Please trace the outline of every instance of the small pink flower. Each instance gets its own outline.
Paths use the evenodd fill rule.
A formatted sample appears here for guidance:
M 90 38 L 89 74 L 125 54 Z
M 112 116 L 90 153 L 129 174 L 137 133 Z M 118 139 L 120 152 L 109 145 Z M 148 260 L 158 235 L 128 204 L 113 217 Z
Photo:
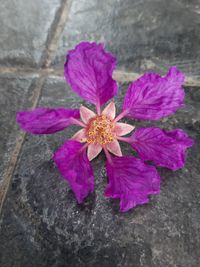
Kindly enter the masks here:
M 120 137 L 129 133 L 134 129 L 134 126 L 128 124 L 122 123 L 118 123 L 115 117 L 116 111 L 114 102 L 111 102 L 101 113 L 100 109 L 97 115 L 94 112 L 83 106 L 81 106 L 80 111 L 80 115 L 82 122 L 83 129 L 78 132 L 71 138 L 82 143 L 87 143 L 87 155 L 90 162 L 93 159 L 104 149 L 104 150 L 109 157 L 108 151 L 117 156 L 121 157 L 122 155 L 121 149 L 118 140 L 120 140 Z
M 79 109 L 71 109 L 59 108 L 55 109 L 43 108 L 38 108 L 32 111 L 18 112 L 17 121 L 25 131 L 35 134 L 50 134 L 62 130 L 73 123 L 82 127 L 74 136 L 55 152 L 53 158 L 61 173 L 68 182 L 76 197 L 78 204 L 82 202 L 94 188 L 94 178 L 90 161 L 96 157 L 103 149 L 107 158 L 106 167 L 109 181 L 104 194 L 108 197 L 120 199 L 120 211 L 124 212 L 140 204 L 149 203 L 148 195 L 160 193 L 160 177 L 155 167 L 150 165 L 146 165 L 145 161 L 150 160 L 157 166 L 161 166 L 176 170 L 184 166 L 187 148 L 192 146 L 193 142 L 181 129 L 166 131 L 156 127 L 152 127 L 136 129 L 130 137 L 123 137 L 131 132 L 135 127 L 118 121 L 124 117 L 146 120 L 158 120 L 172 114 L 179 108 L 183 106 L 184 92 L 182 85 L 184 81 L 184 75 L 174 67 L 170 68 L 166 76 L 162 77 L 155 73 L 146 73 L 130 85 L 125 96 L 121 113 L 116 117 L 115 103 L 111 101 L 102 111 L 101 106 L 117 94 L 117 84 L 112 77 L 112 73 L 116 65 L 116 60 L 112 54 L 105 51 L 102 44 L 82 42 L 73 50 L 69 51 L 65 65 L 65 78 L 72 88 L 80 97 L 96 106 L 96 113 L 83 106 Z M 141 159 L 130 156 L 123 156 L 121 150 L 119 141 L 128 142 L 138 153 Z

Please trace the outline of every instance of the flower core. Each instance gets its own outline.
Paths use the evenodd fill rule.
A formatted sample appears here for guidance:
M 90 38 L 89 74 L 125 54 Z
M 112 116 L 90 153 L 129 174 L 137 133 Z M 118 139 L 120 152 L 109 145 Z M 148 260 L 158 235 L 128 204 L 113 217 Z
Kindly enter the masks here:
M 108 143 L 113 142 L 115 138 L 114 131 L 114 123 L 105 115 L 97 115 L 97 116 L 91 119 L 88 124 L 86 132 L 87 140 L 88 144 L 89 143 L 104 145 Z

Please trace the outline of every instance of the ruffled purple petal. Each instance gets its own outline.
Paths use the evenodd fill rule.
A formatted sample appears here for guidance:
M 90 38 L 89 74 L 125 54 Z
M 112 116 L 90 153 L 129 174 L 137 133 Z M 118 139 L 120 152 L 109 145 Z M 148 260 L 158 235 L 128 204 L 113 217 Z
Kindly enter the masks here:
M 86 149 L 83 148 L 82 144 L 76 141 L 70 140 L 65 142 L 63 146 L 58 149 L 54 154 L 53 158 L 60 172 L 64 178 L 68 181 L 70 186 L 76 197 L 78 203 L 82 203 L 84 199 L 88 196 L 88 194 L 94 190 L 94 178 L 92 168 L 86 154 Z
M 31 111 L 26 111 L 18 112 L 16 117 L 17 121 L 23 130 L 33 134 L 49 134 L 57 132 L 62 130 L 68 126 L 72 123 L 71 119 L 76 117 L 76 119 L 80 118 L 79 110 L 77 109 L 70 109 L 58 108 L 54 109 L 46 108 L 38 108 Z
M 159 194 L 160 190 L 160 178 L 158 173 L 155 167 L 146 165 L 141 160 L 131 156 L 125 156 L 121 157 L 113 157 L 111 163 L 107 161 L 106 166 L 109 182 L 106 189 L 105 196 L 113 198 L 120 198 L 120 211 L 124 212 L 136 206 L 137 205 L 144 204 L 149 202 L 148 195 L 153 194 Z
M 160 75 L 153 73 L 147 73 L 137 80 L 130 85 L 126 94 L 123 105 L 123 111 L 127 111 L 126 116 L 129 117 L 144 120 L 157 120 L 167 116 L 174 113 L 177 109 L 183 106 L 184 96 L 184 91 L 182 87 L 184 80 L 184 75 L 175 67 L 171 67 L 165 77 L 161 77 Z
M 116 95 L 117 91 L 117 83 L 112 78 L 112 73 L 116 65 L 116 60 L 112 54 L 105 51 L 103 44 L 99 44 L 86 42 L 82 42 L 76 46 L 74 50 L 69 51 L 64 68 L 65 68 L 65 77 L 67 81 L 75 92 L 81 97 L 86 100 L 96 105 L 101 105 L 105 103 L 114 96 Z
M 189 138 L 187 134 L 180 129 L 176 129 L 171 131 L 166 131 L 159 128 L 149 127 L 151 128 L 141 128 L 136 130 L 130 138 L 130 142 L 133 148 L 139 153 L 140 157 L 144 160 L 152 160 L 157 166 L 161 166 L 166 167 L 170 169 L 175 170 L 179 169 L 183 167 L 185 163 L 186 153 L 186 149 L 192 146 L 193 140 Z

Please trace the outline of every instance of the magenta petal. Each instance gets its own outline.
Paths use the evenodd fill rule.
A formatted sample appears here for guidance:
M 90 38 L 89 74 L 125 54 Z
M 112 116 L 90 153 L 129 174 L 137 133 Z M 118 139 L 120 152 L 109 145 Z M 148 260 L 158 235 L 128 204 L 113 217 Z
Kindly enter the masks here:
M 72 124 L 71 119 L 72 118 L 80 118 L 79 110 L 77 109 L 70 109 L 58 108 L 54 109 L 46 108 L 38 108 L 31 111 L 26 111 L 18 112 L 16 118 L 22 129 L 30 133 L 35 134 L 49 134 L 57 132 L 62 130 L 71 124 Z
M 116 95 L 117 91 L 117 83 L 112 78 L 112 73 L 116 65 L 116 60 L 112 54 L 105 51 L 102 44 L 91 43 L 87 42 L 83 42 L 76 46 L 74 50 L 69 51 L 65 65 L 65 77 L 67 81 L 71 86 L 74 91 L 81 97 L 86 100 L 96 105 L 96 104 L 101 105 L 105 103 L 114 96 Z
M 124 212 L 140 204 L 144 204 L 149 202 L 148 195 L 153 194 L 159 194 L 160 190 L 160 178 L 158 173 L 155 167 L 147 165 L 139 159 L 132 156 L 126 156 L 122 157 L 116 157 L 112 158 L 112 163 L 107 162 L 106 167 L 109 180 L 106 190 L 105 195 L 112 198 L 120 198 L 120 211 Z
M 183 167 L 185 163 L 186 151 L 187 148 L 192 146 L 193 140 L 185 133 L 181 129 L 177 129 L 170 131 L 166 131 L 159 128 L 149 127 L 151 128 L 141 128 L 136 130 L 130 138 L 130 142 L 133 148 L 139 153 L 140 157 L 144 160 L 150 160 L 154 161 L 157 166 L 161 166 L 169 168 L 169 169 L 176 170 Z
M 83 201 L 91 191 L 92 193 L 94 189 L 94 178 L 92 168 L 86 154 L 86 149 L 83 149 L 82 144 L 76 141 L 70 140 L 64 143 L 63 146 L 58 149 L 54 154 L 53 158 L 59 170 L 62 175 L 69 183 L 71 188 L 75 195 L 78 203 L 84 202 Z
M 171 67 L 165 77 L 161 77 L 160 75 L 153 73 L 147 73 L 137 80 L 130 85 L 126 94 L 123 105 L 123 111 L 127 111 L 126 116 L 128 117 L 145 120 L 157 120 L 167 116 L 175 112 L 179 108 L 183 106 L 184 96 L 184 91 L 182 87 L 184 80 L 184 75 L 175 67 Z

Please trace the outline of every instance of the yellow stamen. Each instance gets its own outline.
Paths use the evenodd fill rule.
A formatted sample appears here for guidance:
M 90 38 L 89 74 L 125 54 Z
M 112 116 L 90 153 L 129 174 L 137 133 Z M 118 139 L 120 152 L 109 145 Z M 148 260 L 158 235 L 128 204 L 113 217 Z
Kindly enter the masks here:
M 104 145 L 113 141 L 114 141 L 115 137 L 114 132 L 113 134 L 114 124 L 106 115 L 97 115 L 96 117 L 91 119 L 88 124 L 86 132 L 87 140 L 88 143 L 92 143 L 97 144 Z

